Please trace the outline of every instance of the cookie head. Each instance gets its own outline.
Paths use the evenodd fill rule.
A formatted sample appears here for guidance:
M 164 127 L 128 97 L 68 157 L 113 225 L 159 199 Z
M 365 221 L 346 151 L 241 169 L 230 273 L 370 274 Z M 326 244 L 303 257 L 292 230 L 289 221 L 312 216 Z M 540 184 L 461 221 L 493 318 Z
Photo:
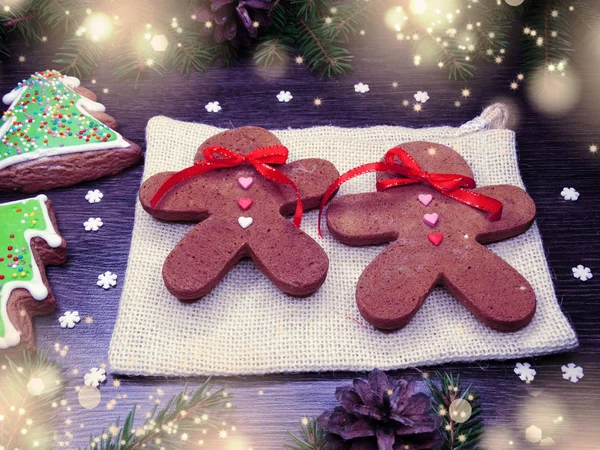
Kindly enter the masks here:
M 451 148 L 440 144 L 422 141 L 399 144 L 397 147 L 401 148 L 414 158 L 423 171 L 432 173 L 457 174 L 473 178 L 473 173 L 470 167 L 461 155 Z M 377 173 L 377 181 L 397 177 L 397 175 L 386 173 Z
M 258 127 L 250 126 L 246 126 L 231 130 L 227 130 L 220 133 L 209 138 L 201 144 L 195 157 L 195 162 L 200 161 L 204 159 L 203 153 L 204 149 L 213 146 L 222 146 L 234 152 L 246 155 L 258 148 L 281 144 L 280 140 L 272 133 L 265 129 Z

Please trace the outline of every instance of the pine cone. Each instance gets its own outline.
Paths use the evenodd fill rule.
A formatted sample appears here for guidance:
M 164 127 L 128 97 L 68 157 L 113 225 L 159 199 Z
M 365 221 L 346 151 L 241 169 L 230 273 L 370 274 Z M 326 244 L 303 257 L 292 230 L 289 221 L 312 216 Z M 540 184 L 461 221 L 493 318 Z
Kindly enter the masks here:
M 439 449 L 442 443 L 442 438 L 439 432 L 441 418 L 431 410 L 431 399 L 424 393 L 415 393 L 415 384 L 401 379 L 397 380 L 376 369 L 369 374 L 368 380 L 358 379 L 354 380 L 353 385 L 338 388 L 335 395 L 341 405 L 333 410 L 325 412 L 317 420 L 320 426 L 330 434 L 330 449 L 335 450 L 403 450 L 407 448 L 414 450 L 430 450 Z
M 271 22 L 270 12 L 276 5 L 276 0 L 203 0 L 203 4 L 196 10 L 196 20 L 203 23 L 201 31 L 205 36 L 213 35 L 216 42 L 220 43 L 226 40 L 231 42 L 234 47 L 249 46 L 258 35 L 259 28 L 269 26 Z

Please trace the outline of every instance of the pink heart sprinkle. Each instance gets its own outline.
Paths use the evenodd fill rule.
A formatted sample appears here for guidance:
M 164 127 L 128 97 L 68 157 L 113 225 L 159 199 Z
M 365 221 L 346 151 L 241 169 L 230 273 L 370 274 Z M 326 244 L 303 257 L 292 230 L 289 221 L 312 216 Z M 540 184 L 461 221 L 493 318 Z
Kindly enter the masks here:
M 429 241 L 436 246 L 440 245 L 443 239 L 443 237 L 442 233 L 429 233 L 428 236 Z
M 253 177 L 240 177 L 238 180 L 239 185 L 245 190 L 249 189 L 253 184 L 254 180 Z
M 253 200 L 250 198 L 239 198 L 237 202 L 239 206 L 242 210 L 246 210 L 250 208 L 253 203 Z
M 431 194 L 420 194 L 419 196 L 418 194 L 418 199 L 424 206 L 428 206 L 432 200 L 433 198 Z
M 423 219 L 425 224 L 431 227 L 435 227 L 439 219 L 439 215 L 436 213 L 431 213 L 429 214 L 424 214 Z

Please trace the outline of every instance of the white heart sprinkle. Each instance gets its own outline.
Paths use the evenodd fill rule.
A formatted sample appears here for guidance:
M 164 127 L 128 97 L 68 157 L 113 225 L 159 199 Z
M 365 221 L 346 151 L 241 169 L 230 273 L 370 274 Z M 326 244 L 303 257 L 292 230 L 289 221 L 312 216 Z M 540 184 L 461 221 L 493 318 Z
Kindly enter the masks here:
M 244 229 L 245 229 L 252 225 L 253 221 L 252 217 L 248 217 L 242 216 L 238 218 L 238 222 L 240 226 Z

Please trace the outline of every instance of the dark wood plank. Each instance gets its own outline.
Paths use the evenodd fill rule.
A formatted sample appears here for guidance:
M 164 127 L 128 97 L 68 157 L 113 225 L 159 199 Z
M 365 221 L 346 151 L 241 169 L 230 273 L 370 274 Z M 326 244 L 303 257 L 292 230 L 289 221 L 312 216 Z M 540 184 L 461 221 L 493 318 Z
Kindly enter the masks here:
M 261 75 L 248 58 L 236 63 L 230 69 L 215 67 L 208 72 L 182 77 L 173 73 L 163 78 L 151 74 L 135 91 L 130 84 L 113 82 L 108 69 L 98 71 L 94 88 L 110 114 L 119 119 L 121 134 L 143 145 L 146 120 L 157 114 L 224 127 L 252 124 L 269 128 L 308 127 L 317 125 L 366 126 L 385 124 L 419 127 L 444 124 L 456 126 L 476 116 L 490 101 L 503 100 L 514 106 L 521 170 L 525 182 L 538 207 L 538 219 L 559 300 L 579 335 L 581 346 L 574 353 L 535 358 L 538 376 L 531 386 L 520 382 L 512 371 L 514 361 L 443 365 L 429 369 L 459 372 L 481 392 L 489 437 L 500 436 L 491 449 L 535 447 L 525 442 L 525 428 L 537 424 L 563 448 L 596 449 L 599 435 L 594 412 L 600 383 L 599 332 L 600 275 L 584 284 L 571 276 L 571 267 L 582 263 L 600 274 L 600 193 L 598 187 L 600 156 L 589 153 L 588 146 L 597 139 L 598 91 L 593 56 L 580 49 L 577 64 L 585 98 L 575 110 L 563 117 L 543 117 L 532 108 L 521 89 L 513 93 L 508 86 L 519 71 L 518 46 L 511 47 L 504 65 L 482 67 L 474 81 L 449 82 L 443 71 L 413 67 L 411 49 L 383 36 L 373 36 L 355 43 L 356 70 L 347 76 L 328 81 L 291 62 L 281 76 Z M 72 411 L 61 410 L 62 420 L 71 419 L 70 425 L 60 425 L 61 433 L 72 432 L 71 447 L 85 445 L 90 434 L 124 416 L 132 404 L 141 404 L 141 413 L 150 409 L 159 387 L 165 391 L 163 399 L 181 389 L 186 382 L 199 380 L 123 378 L 119 389 L 112 385 L 112 376 L 102 388 L 102 404 L 93 412 L 80 409 L 74 388 L 81 384 L 84 372 L 107 361 L 107 349 L 116 317 L 129 249 L 135 199 L 142 171 L 141 165 L 118 176 L 51 192 L 61 228 L 69 244 L 69 264 L 48 271 L 60 307 L 56 314 L 36 320 L 39 347 L 70 346 L 66 357 L 57 356 L 69 370 L 68 401 Z M 333 395 L 336 386 L 350 381 L 356 375 L 342 372 L 218 379 L 214 382 L 227 385 L 235 397 L 231 423 L 237 426 L 236 434 L 254 449 L 279 449 L 286 440 L 285 430 L 297 428 L 297 421 L 304 416 L 313 416 L 336 404 Z M 40 49 L 14 49 L 27 55 L 26 65 L 13 62 L 1 66 L 0 91 L 5 92 L 31 72 L 49 67 L 52 59 Z M 82 323 L 73 330 L 60 330 L 56 318 L 70 308 L 93 318 L 93 324 Z M 576 385 L 562 379 L 560 366 L 573 361 L 585 369 L 585 378 Z M 402 106 L 402 99 L 410 99 L 417 90 L 427 90 L 431 98 L 420 114 Z M 106 292 L 94 285 L 98 274 L 109 269 L 121 277 L 117 288 Z M 85 233 L 81 222 L 98 214 L 106 223 L 99 234 Z M 84 199 L 86 191 L 95 187 L 106 193 L 102 204 L 90 206 Z M 578 202 L 564 202 L 559 193 L 564 186 L 574 186 L 582 194 Z M 274 97 L 282 89 L 293 92 L 293 102 L 282 106 Z M 219 114 L 207 114 L 203 105 L 218 99 L 224 110 Z M 470 87 L 473 96 L 463 100 L 460 109 L 453 106 L 463 87 Z M 353 84 L 360 81 L 370 84 L 369 94 L 354 94 Z M 0 202 L 23 198 L 17 194 L 0 194 Z M 312 104 L 315 96 L 323 99 L 320 109 Z M 396 373 L 418 377 L 416 369 Z M 105 408 L 110 399 L 118 399 L 112 410 Z M 552 423 L 559 415 L 565 419 L 559 424 Z M 211 448 L 228 448 L 221 443 Z

